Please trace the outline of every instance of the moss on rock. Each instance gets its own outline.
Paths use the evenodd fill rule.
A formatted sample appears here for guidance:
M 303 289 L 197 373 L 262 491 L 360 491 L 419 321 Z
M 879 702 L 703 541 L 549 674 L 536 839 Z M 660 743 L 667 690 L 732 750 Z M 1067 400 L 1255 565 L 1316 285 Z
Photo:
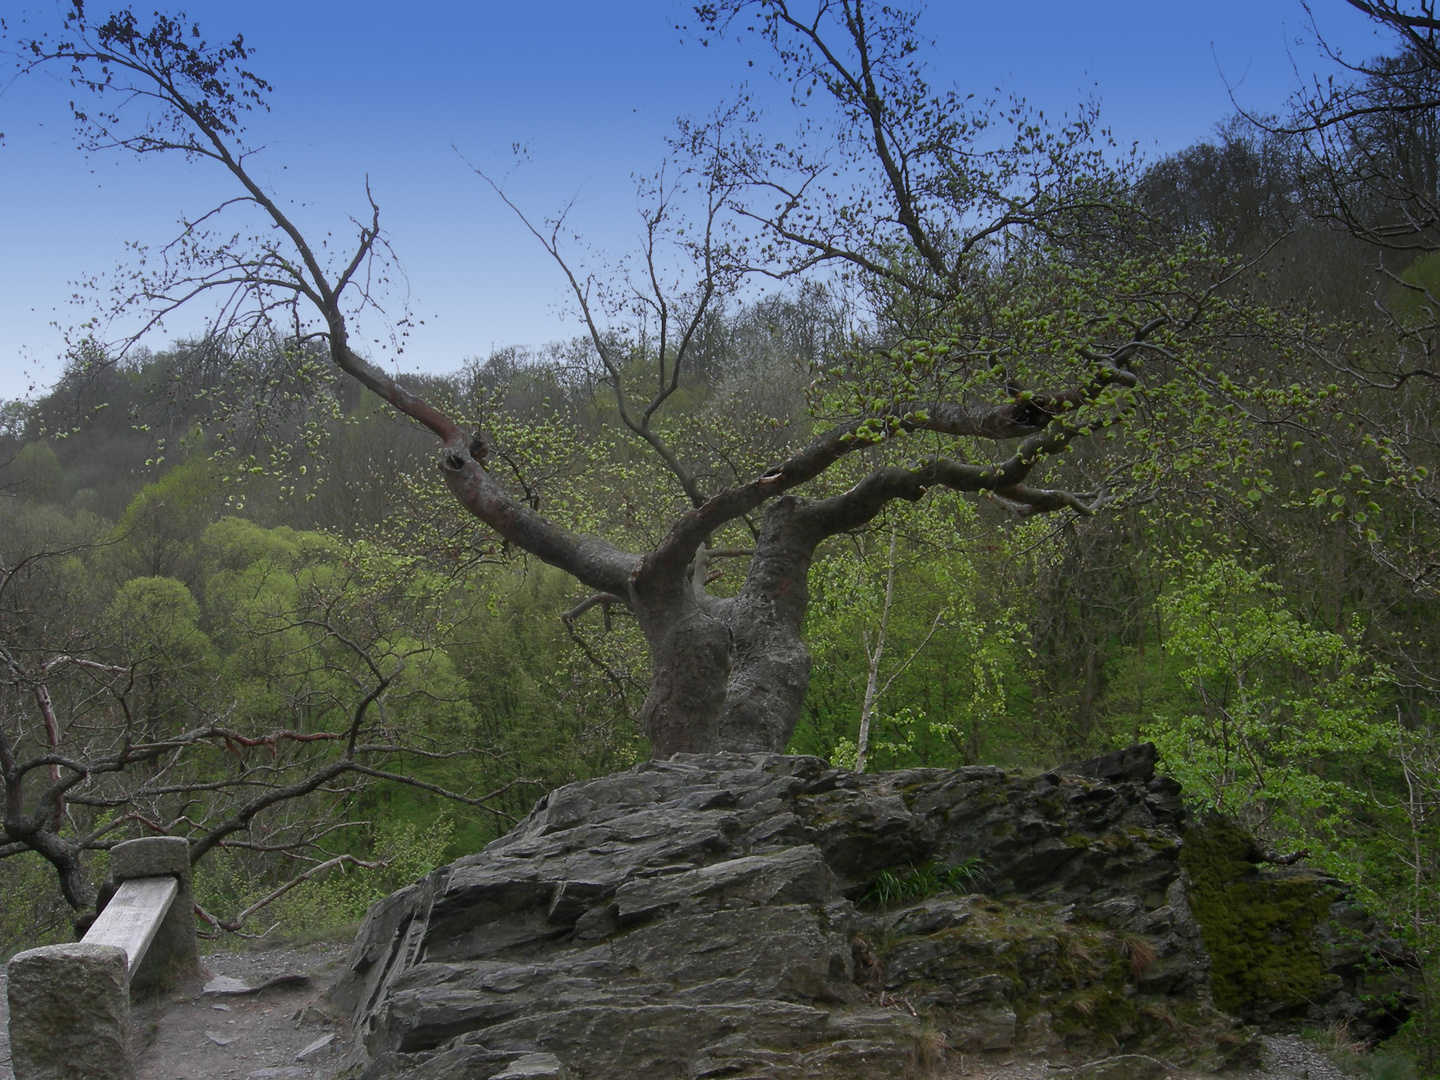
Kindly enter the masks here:
M 1333 899 L 1327 886 L 1317 877 L 1300 874 L 1283 879 L 1261 878 L 1257 868 L 1258 850 L 1254 836 L 1231 820 L 1212 815 L 1187 829 L 1179 859 L 1189 878 L 1188 897 L 1211 959 L 1211 983 L 1216 1006 L 1252 1022 L 1302 1015 L 1335 979 L 1329 975 L 1315 931 L 1328 914 Z
M 1169 1060 L 1190 1060 L 1195 1047 L 1212 1046 L 1237 1023 L 1199 1001 L 1143 992 L 1138 983 L 1156 955 L 1142 935 L 1115 932 L 1078 914 L 1072 905 L 973 896 L 939 897 L 877 919 L 876 949 L 884 972 L 884 989 L 909 1001 L 954 1048 L 965 1052 L 1015 1048 L 1069 1054 L 1124 1052 L 1163 1053 Z

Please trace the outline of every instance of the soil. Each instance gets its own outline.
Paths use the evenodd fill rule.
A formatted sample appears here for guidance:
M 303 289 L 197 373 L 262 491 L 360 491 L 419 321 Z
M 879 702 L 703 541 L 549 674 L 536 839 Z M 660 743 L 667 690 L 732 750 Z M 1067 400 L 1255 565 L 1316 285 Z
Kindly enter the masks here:
M 203 957 L 206 975 L 185 980 L 167 993 L 140 998 L 133 1004 L 134 1046 L 144 1048 L 138 1053 L 136 1080 L 265 1080 L 269 1078 L 332 1080 L 340 1069 L 347 1032 L 322 997 L 347 949 L 345 944 L 323 943 L 303 946 L 258 947 L 242 953 L 214 952 Z

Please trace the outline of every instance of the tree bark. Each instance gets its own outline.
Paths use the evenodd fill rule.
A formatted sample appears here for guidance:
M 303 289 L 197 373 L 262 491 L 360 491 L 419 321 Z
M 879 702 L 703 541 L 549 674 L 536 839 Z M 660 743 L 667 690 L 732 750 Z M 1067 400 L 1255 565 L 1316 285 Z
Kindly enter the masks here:
M 817 544 L 830 532 L 809 527 L 798 515 L 806 503 L 790 495 L 774 501 L 767 510 L 743 586 L 734 598 L 714 598 L 649 558 L 632 579 L 629 599 L 650 647 L 653 685 L 642 710 L 642 725 L 657 759 L 679 752 L 783 752 L 795 728 L 810 679 L 811 657 L 801 635 L 809 598 L 807 578 Z M 703 559 L 693 572 L 703 578 Z
M 629 602 L 648 644 L 652 667 L 651 686 L 641 710 L 641 725 L 656 758 L 666 758 L 676 753 L 712 753 L 723 748 L 719 736 L 719 721 L 731 665 L 731 633 L 723 620 L 719 618 L 713 602 L 707 603 L 689 587 L 684 566 L 676 567 L 647 557 L 630 580 Z
M 801 500 L 787 496 L 773 503 L 766 513 L 744 586 L 736 597 L 723 602 L 722 615 L 731 633 L 732 665 L 719 726 L 720 743 L 723 749 L 739 752 L 784 752 L 798 720 L 811 675 L 811 657 L 801 635 L 809 598 L 808 574 L 816 545 L 795 529 L 795 514 Z

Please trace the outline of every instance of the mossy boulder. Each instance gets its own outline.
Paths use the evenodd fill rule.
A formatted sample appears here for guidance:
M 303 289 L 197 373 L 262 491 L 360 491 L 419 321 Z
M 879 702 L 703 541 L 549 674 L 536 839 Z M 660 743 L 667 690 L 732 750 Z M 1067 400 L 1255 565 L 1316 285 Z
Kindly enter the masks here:
M 1252 1062 L 1253 1046 L 1237 1021 L 1209 1006 L 1203 993 L 1203 968 L 1192 970 L 1187 988 L 1151 978 L 1161 965 L 1161 940 L 1134 931 L 1114 929 L 1077 911 L 1077 906 L 974 895 L 935 897 L 870 921 L 883 967 L 883 988 L 919 1011 L 956 1051 L 971 1052 L 1015 1049 L 1055 1056 L 1086 1058 L 1117 1053 L 1160 1053 L 1173 1063 L 1217 1069 Z
M 1249 1022 L 1271 1029 L 1302 1021 L 1326 1025 L 1343 1022 L 1354 1036 L 1373 1040 L 1391 1035 L 1408 1014 L 1409 998 L 1406 986 L 1413 963 L 1405 949 L 1355 903 L 1349 886 L 1318 870 L 1290 866 L 1266 868 L 1267 854 L 1251 833 L 1229 818 L 1210 814 L 1186 829 L 1179 858 L 1188 878 L 1189 905 L 1202 929 L 1205 948 L 1211 959 L 1210 978 L 1215 1005 Z

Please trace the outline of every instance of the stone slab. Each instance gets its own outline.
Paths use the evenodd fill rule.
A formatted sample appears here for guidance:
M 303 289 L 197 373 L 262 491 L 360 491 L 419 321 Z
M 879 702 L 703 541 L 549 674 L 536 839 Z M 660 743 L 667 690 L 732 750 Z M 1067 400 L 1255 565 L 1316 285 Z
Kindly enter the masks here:
M 179 883 L 175 877 L 147 877 L 124 881 L 83 938 L 86 944 L 115 946 L 124 950 L 127 956 L 129 972 L 134 972 L 148 949 L 179 891 Z
M 119 844 L 110 851 L 110 875 L 117 882 L 138 878 L 162 876 L 190 877 L 189 844 L 183 837 L 139 837 Z

